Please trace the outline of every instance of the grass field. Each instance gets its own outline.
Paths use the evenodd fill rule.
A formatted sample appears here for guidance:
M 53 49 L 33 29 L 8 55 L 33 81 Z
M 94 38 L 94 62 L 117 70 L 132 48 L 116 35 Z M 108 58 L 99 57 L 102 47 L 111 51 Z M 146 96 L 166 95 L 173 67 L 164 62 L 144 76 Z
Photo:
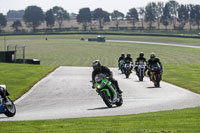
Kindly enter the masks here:
M 200 107 L 195 108 L 169 111 L 165 111 L 153 113 L 149 113 L 133 115 L 122 116 L 102 117 L 85 118 L 67 119 L 54 120 L 30 121 L 26 121 L 4 122 L 0 122 L 1 126 L 0 127 L 0 131 L 3 133 L 9 132 L 26 133 L 42 133 L 46 132 L 51 133 L 105 133 L 199 133 L 200 131 Z
M 5 84 L 10 94 L 10 96 L 9 96 L 12 100 L 16 100 L 18 98 L 23 94 L 29 90 L 34 84 L 56 68 L 55 66 L 30 65 L 18 64 L 14 64 L 0 63 L 0 84 Z
M 131 53 L 134 59 L 138 56 L 139 52 L 143 51 L 148 59 L 150 53 L 154 51 L 161 60 L 164 66 L 164 73 L 163 80 L 191 90 L 200 94 L 200 49 L 169 46 L 163 46 L 143 44 L 115 43 L 110 42 L 102 43 L 73 40 L 62 40 L 65 39 L 75 39 L 80 38 L 80 35 L 73 36 L 48 36 L 48 38 L 56 38 L 61 40 L 50 40 L 46 41 L 44 36 L 8 37 L 7 43 L 20 45 L 25 44 L 27 45 L 26 50 L 26 58 L 36 58 L 40 59 L 42 65 L 37 68 L 33 65 L 22 65 L 16 64 L 16 66 L 7 66 L 7 64 L 1 64 L 1 69 L 0 74 L 4 74 L 1 80 L 4 81 L 3 77 L 6 77 L 8 72 L 11 72 L 9 78 L 2 83 L 7 84 L 10 89 L 11 94 L 17 91 L 12 89 L 14 89 L 16 81 L 8 82 L 10 80 L 18 79 L 20 82 L 30 75 L 34 75 L 39 79 L 49 71 L 52 71 L 57 65 L 76 66 L 91 66 L 91 62 L 96 59 L 100 59 L 102 63 L 110 67 L 117 67 L 117 62 L 118 58 L 122 52 Z M 151 113 L 135 115 L 123 116 L 92 118 L 68 119 L 59 120 L 41 121 L 1 122 L 0 131 L 5 132 L 13 131 L 14 132 L 79 132 L 110 133 L 150 133 L 154 132 L 167 133 L 171 132 L 184 133 L 200 132 L 200 108 L 198 107 L 193 109 L 189 109 Z M 181 40 L 173 38 L 177 43 L 188 42 L 191 44 L 199 45 L 196 39 L 188 40 Z M 36 81 L 29 79 L 33 82 L 22 81 L 27 84 L 25 88 L 32 86 Z M 110 36 L 111 39 L 120 38 L 124 38 L 138 39 L 133 37 L 120 36 L 116 37 Z M 3 38 L 1 38 L 0 45 L 0 49 L 3 49 Z M 21 74 L 23 75 L 18 78 L 15 77 Z M 165 37 L 166 41 L 171 42 L 171 38 L 168 41 Z M 163 41 L 160 38 L 156 41 Z M 45 71 L 42 75 L 40 71 Z M 41 75 L 37 76 L 39 72 Z M 26 39 L 24 40 L 18 40 L 20 39 Z M 148 39 L 152 38 L 143 38 Z

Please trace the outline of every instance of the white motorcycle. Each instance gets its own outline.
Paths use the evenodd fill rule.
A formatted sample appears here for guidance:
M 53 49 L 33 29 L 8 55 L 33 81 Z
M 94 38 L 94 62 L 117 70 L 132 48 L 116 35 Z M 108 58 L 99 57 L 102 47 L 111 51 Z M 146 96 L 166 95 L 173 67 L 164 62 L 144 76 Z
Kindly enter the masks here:
M 143 81 L 143 79 L 145 75 L 146 65 L 145 66 L 144 62 L 139 62 L 138 66 L 138 70 L 137 71 L 139 72 L 136 73 L 139 79 L 139 81 Z

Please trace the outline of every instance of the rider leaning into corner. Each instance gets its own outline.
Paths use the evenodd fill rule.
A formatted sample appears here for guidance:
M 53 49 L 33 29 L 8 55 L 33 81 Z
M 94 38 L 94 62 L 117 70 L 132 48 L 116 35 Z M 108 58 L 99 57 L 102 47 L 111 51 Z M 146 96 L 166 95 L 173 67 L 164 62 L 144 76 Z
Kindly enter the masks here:
M 151 53 L 150 56 L 150 58 L 147 62 L 148 71 L 148 75 L 150 78 L 150 80 L 152 80 L 150 74 L 151 70 L 149 70 L 153 67 L 152 66 L 156 65 L 160 67 L 160 71 L 161 79 L 162 79 L 163 68 L 162 63 L 161 63 L 159 58 L 155 56 L 155 53 Z
M 144 53 L 142 52 L 140 52 L 139 57 L 136 59 L 135 64 L 135 70 L 137 74 L 138 72 L 138 66 L 140 62 L 143 62 L 143 64 L 146 63 L 147 64 L 146 58 L 144 58 Z M 145 68 L 145 73 L 147 69 L 148 68 Z
M 111 70 L 107 67 L 102 65 L 101 64 L 99 60 L 95 60 L 94 62 L 93 60 L 92 67 L 93 65 L 92 80 L 93 84 L 95 80 L 95 76 L 98 74 L 102 73 L 109 77 L 109 79 L 112 83 L 113 84 L 114 84 L 118 92 L 121 94 L 122 92 L 119 87 L 117 80 L 116 81 L 113 77 L 112 71 L 109 71 Z

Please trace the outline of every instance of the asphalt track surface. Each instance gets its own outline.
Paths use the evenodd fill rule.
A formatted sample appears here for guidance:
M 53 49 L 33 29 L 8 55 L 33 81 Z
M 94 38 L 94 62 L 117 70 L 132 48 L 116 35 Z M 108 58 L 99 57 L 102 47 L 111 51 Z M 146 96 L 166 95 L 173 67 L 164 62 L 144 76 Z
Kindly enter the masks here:
M 200 106 L 200 95 L 197 94 L 171 84 L 165 82 L 161 82 L 161 88 L 154 88 L 153 83 L 149 81 L 146 77 L 143 82 L 139 82 L 137 77 L 134 72 L 131 74 L 129 79 L 125 79 L 125 75 L 121 74 L 117 68 L 111 68 L 114 74 L 114 78 L 118 80 L 120 87 L 123 91 L 124 104 L 120 107 L 107 108 L 100 96 L 98 96 L 95 90 L 91 88 L 91 82 L 90 84 L 92 68 L 90 67 L 67 67 L 61 66 L 53 72 L 44 78 L 40 81 L 27 93 L 15 102 L 17 110 L 17 112 L 15 116 L 11 118 L 7 118 L 2 113 L 0 116 L 0 121 L 19 120 L 41 120 L 48 119 L 71 118 L 87 117 L 102 116 L 106 116 L 121 115 L 142 113 L 147 112 L 153 112 L 165 110 L 181 109 L 186 108 Z
M 195 45 L 187 44 L 173 43 L 169 43 L 157 42 L 153 42 L 139 41 L 134 41 L 120 40 L 106 40 L 109 42 L 114 42 L 129 43 L 134 43 L 143 44 L 158 45 L 174 46 L 182 47 L 195 48 L 200 48 L 200 45 Z
M 183 47 L 194 48 L 200 48 L 200 45 L 185 44 L 181 43 L 169 43 L 171 42 L 167 43 L 159 42 L 155 42 L 139 41 L 135 41 L 119 40 L 106 40 L 107 42 L 111 42 L 126 43 L 132 43 L 145 44 L 154 45 L 158 45 L 173 46 Z M 25 41 L 40 40 L 45 40 L 43 39 L 10 39 L 10 41 Z M 64 39 L 47 39 L 50 40 L 66 40 L 81 41 L 78 39 L 66 39 L 62 38 Z

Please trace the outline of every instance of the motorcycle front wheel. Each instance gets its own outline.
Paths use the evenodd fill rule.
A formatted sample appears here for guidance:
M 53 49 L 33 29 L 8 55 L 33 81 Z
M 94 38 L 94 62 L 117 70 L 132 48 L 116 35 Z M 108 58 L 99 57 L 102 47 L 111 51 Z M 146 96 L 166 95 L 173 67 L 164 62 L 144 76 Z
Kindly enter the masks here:
M 160 87 L 160 75 L 155 75 L 155 79 L 153 80 L 155 80 L 154 83 L 155 81 L 154 86 L 156 87 Z
M 104 102 L 107 106 L 107 107 L 111 108 L 112 106 L 112 101 L 110 97 L 109 97 L 105 91 L 104 92 L 103 91 L 101 95 Z
M 139 77 L 139 81 L 143 81 L 143 77 Z
M 129 72 L 125 72 L 126 79 L 127 78 L 129 78 L 130 73 Z
M 143 81 L 144 76 L 142 75 L 144 75 L 143 72 L 140 71 L 139 75 L 138 73 L 139 81 Z
M 16 112 L 16 108 L 14 104 L 11 100 L 11 99 L 7 97 L 7 103 L 6 101 L 5 106 L 6 112 L 4 114 L 9 117 L 13 117 L 14 116 Z

